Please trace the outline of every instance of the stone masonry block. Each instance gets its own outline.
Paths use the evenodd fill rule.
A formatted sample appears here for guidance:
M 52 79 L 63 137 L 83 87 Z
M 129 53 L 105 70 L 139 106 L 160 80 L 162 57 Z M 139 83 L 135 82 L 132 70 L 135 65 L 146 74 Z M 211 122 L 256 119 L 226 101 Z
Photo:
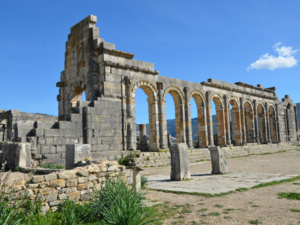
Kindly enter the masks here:
M 74 168 L 75 163 L 79 162 L 77 161 L 82 161 L 86 159 L 87 157 L 91 157 L 91 150 L 92 148 L 90 144 L 72 144 L 70 145 L 66 145 L 66 158 L 65 162 L 66 162 L 65 168 L 67 169 L 71 169 Z
M 227 168 L 226 151 L 221 148 L 218 146 L 209 146 L 209 149 L 211 156 L 212 170 L 212 174 L 224 174 L 228 172 Z
M 171 159 L 171 174 L 170 176 L 172 181 L 179 181 L 190 178 L 189 161 L 189 157 L 188 146 L 184 143 L 179 143 L 172 146 L 170 147 Z

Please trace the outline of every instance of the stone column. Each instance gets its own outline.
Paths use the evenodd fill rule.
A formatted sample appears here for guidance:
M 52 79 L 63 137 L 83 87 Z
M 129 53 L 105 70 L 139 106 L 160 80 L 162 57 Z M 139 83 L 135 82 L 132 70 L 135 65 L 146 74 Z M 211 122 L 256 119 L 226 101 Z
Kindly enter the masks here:
M 256 143 L 260 143 L 259 138 L 259 132 L 258 132 L 259 130 L 258 125 L 257 110 L 257 104 L 256 100 L 253 101 L 254 105 L 254 115 L 255 131 L 255 139 Z
M 191 105 L 190 105 L 188 93 L 189 93 L 189 88 L 187 87 L 184 88 L 185 98 L 185 113 L 186 131 L 186 142 L 189 148 L 193 148 L 192 128 L 191 115 Z
M 297 141 L 299 141 L 299 137 L 298 132 L 299 128 L 298 123 L 299 122 L 298 119 L 297 111 L 297 107 L 295 105 L 294 109 L 295 115 L 295 123 L 296 131 Z
M 246 132 L 245 117 L 245 112 L 243 102 L 244 104 L 244 99 L 242 98 L 240 98 L 240 107 L 241 117 L 242 133 L 243 138 L 242 142 L 244 146 L 247 142 Z
M 272 143 L 270 128 L 270 120 L 268 108 L 268 104 L 266 102 L 265 104 L 265 123 L 266 131 L 265 129 L 266 140 L 268 143 Z
M 225 94 L 223 97 L 224 99 L 225 115 L 225 121 L 226 137 L 226 145 L 231 145 L 231 140 L 230 123 L 230 114 L 228 98 Z
M 207 92 L 206 93 L 206 98 L 207 114 L 207 131 L 208 135 L 207 137 L 208 141 L 208 145 L 210 146 L 214 145 L 213 132 L 213 124 L 212 120 L 211 103 L 210 98 L 211 92 L 209 91 Z
M 149 113 L 149 145 L 150 151 L 157 151 L 159 148 L 159 130 L 158 111 L 158 105 L 156 101 L 153 102 L 148 99 L 147 98 L 148 103 Z
M 275 107 L 276 115 L 276 132 L 277 142 L 281 142 L 280 133 L 279 119 L 278 116 L 279 118 L 278 114 L 279 116 L 278 111 L 278 106 L 276 103 Z
M 144 151 L 150 150 L 148 148 L 147 137 L 146 124 L 140 124 L 139 127 L 139 139 L 140 149 Z
M 134 150 L 136 145 L 136 138 L 134 134 L 136 133 L 135 130 L 136 126 L 135 121 L 135 102 L 135 98 L 131 97 L 128 97 L 127 100 L 127 123 L 128 121 L 127 128 L 127 150 Z
M 174 145 L 170 147 L 171 159 L 171 176 L 170 174 L 171 181 L 179 181 L 190 178 L 189 161 L 189 157 L 188 146 L 184 143 L 179 143 Z
M 162 88 L 162 84 L 160 82 L 160 85 L 158 87 L 158 100 L 159 98 L 158 104 L 158 108 L 159 126 L 159 135 L 160 149 L 167 149 L 167 133 L 166 114 L 166 100 L 165 102 L 162 98 L 163 92 Z
M 209 145 L 208 142 L 207 125 L 206 123 L 207 119 L 206 106 L 204 103 L 201 105 L 197 106 L 198 114 L 198 135 L 199 147 L 206 147 Z
M 223 149 L 218 146 L 210 146 L 209 149 L 211 157 L 212 169 L 212 174 L 224 174 L 228 172 L 227 167 L 226 153 Z

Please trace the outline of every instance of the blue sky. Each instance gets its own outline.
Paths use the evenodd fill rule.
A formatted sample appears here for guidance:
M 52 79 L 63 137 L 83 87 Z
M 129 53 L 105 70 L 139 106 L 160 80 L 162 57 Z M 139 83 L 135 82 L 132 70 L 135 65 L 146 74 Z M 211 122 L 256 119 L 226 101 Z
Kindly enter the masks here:
M 300 102 L 299 82 L 300 78 L 299 68 L 300 30 L 300 1 L 278 1 L 274 0 L 246 1 L 226 1 L 222 0 L 216 1 L 193 0 L 185 1 L 172 0 L 114 1 L 29 1 L 2 1 L 0 9 L 0 52 L 1 84 L 0 109 L 17 109 L 28 112 L 38 112 L 57 115 L 58 107 L 56 99 L 59 89 L 54 85 L 59 81 L 60 73 L 64 68 L 64 59 L 65 43 L 71 27 L 91 13 L 98 17 L 97 25 L 100 29 L 100 36 L 106 41 L 115 43 L 118 50 L 134 53 L 136 59 L 155 63 L 155 69 L 160 71 L 160 75 L 196 82 L 200 82 L 213 78 L 233 83 L 239 81 L 253 85 L 262 84 L 266 87 L 276 86 L 279 99 L 283 98 L 285 94 L 289 94 L 295 103 Z M 145 97 L 140 91 L 137 98 L 137 103 L 142 102 L 137 110 L 145 110 Z M 171 99 L 167 100 L 170 104 L 167 109 L 169 119 L 174 117 Z M 138 122 L 146 122 L 145 117 L 141 115 Z M 196 116 L 196 111 L 192 110 L 192 117 Z

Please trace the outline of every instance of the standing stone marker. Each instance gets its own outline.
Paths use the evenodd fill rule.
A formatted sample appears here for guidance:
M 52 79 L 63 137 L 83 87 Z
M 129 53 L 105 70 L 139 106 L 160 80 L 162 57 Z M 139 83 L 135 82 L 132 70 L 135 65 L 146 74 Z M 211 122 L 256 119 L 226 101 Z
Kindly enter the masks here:
M 70 169 L 74 168 L 76 162 L 77 163 L 79 161 L 84 161 L 86 158 L 91 157 L 91 145 L 89 144 L 69 144 L 71 145 L 66 145 L 66 154 L 65 169 Z
M 140 191 L 141 189 L 141 174 L 140 172 L 144 170 L 138 167 L 134 167 L 133 170 L 133 179 L 134 189 L 136 193 Z
M 186 143 L 177 143 L 179 144 L 172 145 L 170 149 L 171 157 L 171 176 L 170 174 L 171 181 L 179 181 L 190 178 L 189 162 L 189 158 L 188 147 Z
M 218 146 L 209 146 L 209 150 L 211 155 L 212 171 L 212 174 L 224 174 L 228 172 L 227 167 L 226 152 Z

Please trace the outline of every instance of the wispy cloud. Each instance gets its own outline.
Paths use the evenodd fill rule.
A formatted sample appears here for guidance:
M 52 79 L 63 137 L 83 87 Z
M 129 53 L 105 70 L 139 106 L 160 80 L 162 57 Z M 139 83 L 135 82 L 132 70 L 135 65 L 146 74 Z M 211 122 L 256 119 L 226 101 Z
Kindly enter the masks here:
M 270 55 L 267 53 L 259 57 L 259 59 L 250 65 L 247 69 L 248 71 L 250 70 L 257 69 L 255 70 L 263 69 L 274 70 L 280 68 L 289 68 L 297 65 L 297 61 L 294 56 L 294 54 L 298 51 L 291 48 L 293 47 L 289 47 L 283 46 L 281 42 L 279 42 L 273 46 L 274 51 L 277 52 L 278 56 Z

